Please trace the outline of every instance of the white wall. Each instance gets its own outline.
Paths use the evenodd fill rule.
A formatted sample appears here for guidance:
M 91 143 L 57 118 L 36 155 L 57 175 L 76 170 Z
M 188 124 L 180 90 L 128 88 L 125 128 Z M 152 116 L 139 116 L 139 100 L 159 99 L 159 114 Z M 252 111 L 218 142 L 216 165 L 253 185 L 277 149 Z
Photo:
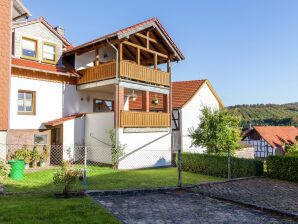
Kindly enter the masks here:
M 63 146 L 64 150 L 63 154 L 63 158 L 67 160 L 74 159 L 72 160 L 77 160 L 82 157 L 82 155 L 78 155 L 78 152 L 79 148 L 73 146 L 84 146 L 85 138 L 85 117 L 81 117 L 79 118 L 78 118 L 66 121 L 63 124 Z
M 114 128 L 114 112 L 102 112 L 100 113 L 95 113 L 87 114 L 85 120 L 85 145 L 89 147 L 88 150 L 88 160 L 94 162 L 98 162 L 107 164 L 111 164 L 111 142 L 107 131 Z
M 89 113 L 93 112 L 93 99 L 99 99 L 114 100 L 114 95 L 112 94 L 100 92 L 92 91 L 78 91 L 76 90 L 76 86 L 72 85 L 65 85 L 64 90 L 63 116 L 65 116 L 78 113 Z
M 216 110 L 220 108 L 219 104 L 216 98 L 206 83 L 201 87 L 201 88 L 192 98 L 189 102 L 185 104 L 181 110 L 182 112 L 181 118 L 182 120 L 182 129 L 183 139 L 182 137 L 183 145 L 182 150 L 187 151 L 202 153 L 205 149 L 201 147 L 197 147 L 191 146 L 192 139 L 188 136 L 189 134 L 189 129 L 196 128 L 197 128 L 200 121 L 201 111 L 206 106 L 212 109 Z
M 11 77 L 10 100 L 10 129 L 36 129 L 43 128 L 42 123 L 48 121 L 63 117 L 62 116 L 62 112 L 63 84 L 61 83 L 50 82 L 38 80 L 29 79 L 16 77 Z M 18 115 L 18 90 L 27 90 L 36 92 L 36 115 Z
M 119 132 L 119 140 L 122 145 L 126 145 L 125 150 L 125 155 L 121 159 L 119 165 L 119 169 L 131 169 L 152 167 L 169 166 L 171 165 L 171 136 L 169 132 L 154 132 L 124 133 L 124 129 L 120 127 Z
M 84 69 L 88 67 L 92 67 L 94 66 L 93 62 L 95 59 L 95 51 L 91 51 L 80 55 L 76 55 L 75 58 L 75 69 L 79 70 Z M 107 62 L 113 60 L 115 60 L 116 55 L 115 50 L 111 47 L 110 46 L 103 48 L 99 49 L 99 61 L 102 62 Z

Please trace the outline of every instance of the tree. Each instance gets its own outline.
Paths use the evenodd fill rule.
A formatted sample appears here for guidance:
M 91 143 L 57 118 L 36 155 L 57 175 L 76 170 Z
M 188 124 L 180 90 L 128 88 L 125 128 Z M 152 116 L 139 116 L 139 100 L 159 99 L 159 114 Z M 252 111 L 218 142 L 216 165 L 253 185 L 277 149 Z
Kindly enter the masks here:
M 240 136 L 240 117 L 236 115 L 232 114 L 226 110 L 218 110 L 214 111 L 207 107 L 202 110 L 202 114 L 200 122 L 197 128 L 190 130 L 190 136 L 192 139 L 192 145 L 195 146 L 207 147 L 207 154 L 226 154 L 228 150 L 228 147 L 230 147 L 231 153 L 232 155 L 235 149 L 239 148 Z

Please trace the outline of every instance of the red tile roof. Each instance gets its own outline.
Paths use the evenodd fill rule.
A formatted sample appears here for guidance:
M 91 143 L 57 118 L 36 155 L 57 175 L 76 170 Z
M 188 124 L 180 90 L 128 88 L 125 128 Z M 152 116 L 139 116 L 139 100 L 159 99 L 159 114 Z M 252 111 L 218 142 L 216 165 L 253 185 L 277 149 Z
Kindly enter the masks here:
M 192 80 L 190 81 L 186 81 L 172 82 L 172 108 L 175 109 L 179 109 L 183 107 L 195 94 L 205 82 L 211 88 L 212 88 L 210 84 L 207 80 Z M 150 102 L 156 97 L 158 98 L 160 102 L 157 106 L 154 106 L 150 103 L 151 109 L 162 109 L 163 102 L 163 98 L 161 94 L 150 93 Z M 136 101 L 132 102 L 132 101 L 129 103 L 130 109 L 135 110 L 140 110 L 142 107 L 142 97 L 138 96 Z M 224 107 L 223 106 L 222 103 L 219 98 L 216 94 L 213 89 L 211 89 L 211 90 L 219 102 L 220 106 Z
M 46 126 L 56 126 L 61 124 L 66 121 L 81 117 L 85 115 L 85 113 L 79 113 L 77 114 L 66 116 L 62 118 L 57 119 L 50 121 L 42 123 Z
M 42 23 L 52 32 L 64 43 L 66 47 L 70 47 L 71 45 L 71 43 L 63 36 L 58 32 L 55 29 L 55 28 L 42 17 L 39 17 L 39 18 L 32 20 L 20 23 L 17 23 L 13 25 L 13 29 L 16 28 L 33 24 L 41 22 Z
M 48 72 L 52 72 L 69 74 L 70 73 L 75 74 L 75 71 L 72 69 L 67 69 L 67 68 L 49 64 L 43 63 L 42 63 L 35 61 L 24 59 L 16 58 L 12 58 L 12 67 L 22 67 L 32 69 L 40 70 Z
M 81 48 L 97 43 L 115 36 L 123 34 L 146 25 L 154 22 L 165 36 L 170 43 L 179 55 L 182 60 L 186 58 L 184 56 L 182 53 L 175 44 L 174 42 L 161 24 L 159 20 L 156 18 L 152 18 L 148 20 L 147 20 L 129 27 L 125 28 L 104 36 L 97 38 L 93 40 L 77 46 L 70 49 L 65 52 L 66 53 L 74 52 L 75 51 Z
M 190 80 L 192 81 L 187 81 L 173 82 L 172 85 L 172 107 L 175 108 L 182 108 L 195 94 L 199 89 L 206 81 L 207 80 Z
M 273 147 L 282 147 L 285 143 L 288 144 L 293 144 L 297 142 L 296 138 L 298 135 L 298 128 L 297 128 L 293 126 L 255 126 L 254 128 L 265 141 Z

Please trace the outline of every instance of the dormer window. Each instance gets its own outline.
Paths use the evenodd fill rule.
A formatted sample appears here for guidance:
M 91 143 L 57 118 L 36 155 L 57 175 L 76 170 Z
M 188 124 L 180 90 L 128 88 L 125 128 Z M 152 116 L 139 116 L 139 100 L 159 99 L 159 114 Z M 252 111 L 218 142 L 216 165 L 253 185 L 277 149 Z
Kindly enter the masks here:
M 43 42 L 43 61 L 45 62 L 52 63 L 56 63 L 57 59 L 57 46 L 54 44 L 46 42 Z
M 36 60 L 37 58 L 37 40 L 25 37 L 23 37 L 22 40 L 22 56 L 23 58 L 32 59 Z

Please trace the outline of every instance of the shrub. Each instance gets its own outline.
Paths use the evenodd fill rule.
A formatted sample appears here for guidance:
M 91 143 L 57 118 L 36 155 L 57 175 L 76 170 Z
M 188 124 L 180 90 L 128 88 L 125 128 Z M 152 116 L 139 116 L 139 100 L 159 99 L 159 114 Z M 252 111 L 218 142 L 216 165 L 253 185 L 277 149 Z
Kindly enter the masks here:
M 61 166 L 59 170 L 56 171 L 53 178 L 54 184 L 60 185 L 61 183 L 63 186 L 63 193 L 65 196 L 69 195 L 70 192 L 73 188 L 76 183 L 79 182 L 79 181 L 82 176 L 82 171 L 77 169 L 74 169 L 68 162 L 64 161 L 63 161 Z
M 121 157 L 124 155 L 124 151 L 126 146 L 121 144 L 119 141 L 117 145 L 116 142 L 116 134 L 115 129 L 110 129 L 112 130 L 108 130 L 107 132 L 109 135 L 111 142 L 112 160 L 112 167 L 117 170 L 119 162 Z
M 37 162 L 40 158 L 40 154 L 37 147 L 38 146 L 34 146 L 32 152 L 31 151 L 31 156 L 32 166 L 35 167 L 36 167 Z
M 8 176 L 10 172 L 10 168 L 9 164 L 8 164 L 3 160 L 0 159 L 0 183 L 2 182 L 4 178 Z
M 271 178 L 273 178 L 291 181 L 297 182 L 298 180 L 298 157 L 290 157 L 274 156 L 270 156 L 266 158 L 267 170 L 267 176 Z
M 220 177 L 227 178 L 228 176 L 228 160 L 227 156 L 223 156 L 206 154 L 186 153 L 182 153 L 182 170 L 191 172 Z M 233 178 L 241 177 L 256 176 L 263 176 L 263 164 L 261 161 L 254 159 L 245 159 L 241 158 L 231 157 L 231 174 Z
M 12 157 L 18 160 L 24 160 L 25 163 L 30 163 L 31 161 L 31 153 L 29 148 L 27 147 L 29 146 L 23 145 L 21 149 L 20 147 L 16 152 L 15 150 L 15 155 Z

